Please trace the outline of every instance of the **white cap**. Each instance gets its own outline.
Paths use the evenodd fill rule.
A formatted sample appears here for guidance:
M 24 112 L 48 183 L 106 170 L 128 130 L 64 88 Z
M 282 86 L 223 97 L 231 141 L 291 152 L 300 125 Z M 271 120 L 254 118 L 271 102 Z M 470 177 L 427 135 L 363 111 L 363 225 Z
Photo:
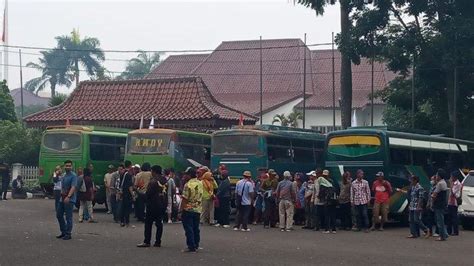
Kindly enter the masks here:
M 283 175 L 285 177 L 291 177 L 291 173 L 289 171 L 285 171 Z
M 316 173 L 314 170 L 308 173 L 306 173 L 306 175 L 311 176 L 315 176 L 316 174 Z
M 139 168 L 140 168 L 140 165 L 138 164 L 136 164 L 132 167 Z

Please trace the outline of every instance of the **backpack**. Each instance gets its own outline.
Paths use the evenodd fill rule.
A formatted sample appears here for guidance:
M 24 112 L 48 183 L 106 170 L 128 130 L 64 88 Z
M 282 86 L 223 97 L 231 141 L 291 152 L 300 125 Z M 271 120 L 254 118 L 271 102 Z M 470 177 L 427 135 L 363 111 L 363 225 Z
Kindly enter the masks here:
M 240 196 L 238 192 L 235 194 L 235 204 L 237 208 L 240 208 L 242 205 L 242 201 L 243 193 L 245 189 L 246 183 L 248 181 L 244 181 L 243 184 L 242 191 L 241 189 L 240 193 L 241 191 Z
M 326 201 L 328 205 L 337 205 L 338 201 L 338 196 L 335 188 L 333 187 L 327 187 L 326 190 Z

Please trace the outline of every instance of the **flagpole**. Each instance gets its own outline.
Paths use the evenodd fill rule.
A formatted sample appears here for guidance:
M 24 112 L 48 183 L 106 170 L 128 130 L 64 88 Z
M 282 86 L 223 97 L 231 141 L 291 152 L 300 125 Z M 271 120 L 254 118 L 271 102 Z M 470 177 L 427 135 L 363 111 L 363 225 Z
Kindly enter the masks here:
M 5 0 L 4 20 L 4 26 L 3 24 L 4 32 L 4 57 L 4 81 L 5 79 L 8 87 L 8 66 L 9 62 L 8 57 L 8 0 Z

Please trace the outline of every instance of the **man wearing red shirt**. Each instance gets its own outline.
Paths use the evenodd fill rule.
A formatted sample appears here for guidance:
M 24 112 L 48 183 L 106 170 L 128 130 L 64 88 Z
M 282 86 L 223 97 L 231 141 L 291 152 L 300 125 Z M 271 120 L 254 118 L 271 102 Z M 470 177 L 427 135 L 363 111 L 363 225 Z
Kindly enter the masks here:
M 379 171 L 376 175 L 376 180 L 373 182 L 372 189 L 375 195 L 375 200 L 373 208 L 373 221 L 372 225 L 371 230 L 375 230 L 375 225 L 380 222 L 380 226 L 379 230 L 381 231 L 385 230 L 383 228 L 384 223 L 387 221 L 387 217 L 389 208 L 389 204 L 390 196 L 392 192 L 392 188 L 390 183 L 384 179 L 384 173 Z M 381 214 L 382 218 L 380 221 L 380 215 Z

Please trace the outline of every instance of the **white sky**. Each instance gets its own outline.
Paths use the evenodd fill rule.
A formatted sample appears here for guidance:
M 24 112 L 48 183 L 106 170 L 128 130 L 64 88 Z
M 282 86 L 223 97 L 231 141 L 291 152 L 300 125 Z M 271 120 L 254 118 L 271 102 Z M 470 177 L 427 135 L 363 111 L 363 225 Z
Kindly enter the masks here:
M 228 0 L 210 1 L 199 0 L 147 1 L 75 1 L 71 0 L 55 1 L 9 0 L 9 45 L 48 47 L 55 47 L 55 36 L 69 34 L 73 28 L 78 28 L 82 36 L 97 37 L 101 42 L 101 48 L 105 50 L 175 50 L 214 49 L 223 41 L 235 40 L 258 39 L 261 34 L 264 39 L 285 38 L 302 38 L 307 33 L 307 44 L 326 43 L 331 41 L 331 31 L 337 33 L 340 29 L 338 5 L 328 8 L 323 17 L 316 17 L 313 10 L 294 4 L 292 0 L 254 0 L 232 1 Z M 133 53 L 106 53 L 106 67 L 111 71 L 123 71 L 126 63 L 115 61 L 107 61 L 107 59 L 128 59 L 137 55 Z M 20 87 L 19 67 L 9 67 L 9 89 Z M 23 68 L 23 82 L 40 75 L 36 70 Z M 18 49 L 11 49 L 9 55 L 9 65 L 19 65 Z M 32 61 L 37 62 L 38 55 L 23 54 L 23 65 Z M 21 49 L 25 53 L 38 53 L 38 50 Z M 72 88 L 68 89 L 60 88 L 60 92 L 70 92 Z M 81 72 L 81 79 L 87 79 L 85 73 Z

